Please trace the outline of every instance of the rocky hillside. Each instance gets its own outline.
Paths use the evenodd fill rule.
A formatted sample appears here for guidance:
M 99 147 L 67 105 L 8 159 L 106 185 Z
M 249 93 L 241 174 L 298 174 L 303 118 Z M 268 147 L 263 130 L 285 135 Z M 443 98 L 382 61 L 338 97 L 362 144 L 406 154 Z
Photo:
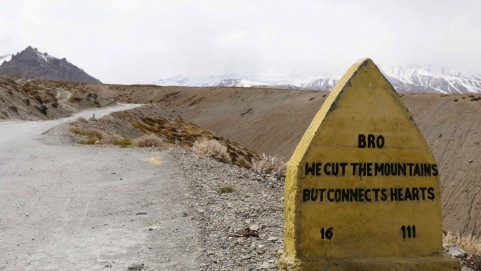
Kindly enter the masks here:
M 81 69 L 70 63 L 65 58 L 59 59 L 54 57 L 46 53 L 41 53 L 35 48 L 29 47 L 17 54 L 1 56 L 4 60 L 0 62 L 0 75 L 11 75 L 29 79 L 37 79 L 63 81 L 92 83 L 101 83 L 98 79 L 94 78 Z
M 214 140 L 226 147 L 226 152 L 231 163 L 241 167 L 250 168 L 253 162 L 258 159 L 258 155 L 235 142 L 223 138 L 188 121 L 184 120 L 179 116 L 173 113 L 154 105 L 146 105 L 139 108 L 126 111 L 113 113 L 98 120 L 94 119 L 87 120 L 81 119 L 71 123 L 71 127 L 70 131 L 80 137 L 77 141 L 83 144 L 107 144 L 120 145 L 125 147 L 132 146 L 139 146 L 143 147 L 147 145 L 177 146 L 182 148 L 191 149 L 197 142 L 205 140 Z M 142 139 L 144 136 L 154 136 L 150 139 Z M 93 139 L 88 143 L 89 137 Z
M 92 107 L 102 107 L 114 103 L 114 102 L 98 96 L 97 93 L 87 88 L 86 84 L 49 81 L 43 81 L 27 80 L 9 76 L 0 76 L 0 119 L 17 119 L 26 120 L 53 119 L 67 116 L 82 109 Z

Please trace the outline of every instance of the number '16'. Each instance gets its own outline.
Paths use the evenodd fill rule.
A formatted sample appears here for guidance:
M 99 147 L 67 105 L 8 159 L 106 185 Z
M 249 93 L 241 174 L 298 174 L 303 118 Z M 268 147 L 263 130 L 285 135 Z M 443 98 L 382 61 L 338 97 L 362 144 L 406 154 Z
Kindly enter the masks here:
M 321 235 L 321 239 L 326 239 L 331 240 L 333 237 L 333 227 L 330 227 L 326 229 L 323 226 L 320 231 Z

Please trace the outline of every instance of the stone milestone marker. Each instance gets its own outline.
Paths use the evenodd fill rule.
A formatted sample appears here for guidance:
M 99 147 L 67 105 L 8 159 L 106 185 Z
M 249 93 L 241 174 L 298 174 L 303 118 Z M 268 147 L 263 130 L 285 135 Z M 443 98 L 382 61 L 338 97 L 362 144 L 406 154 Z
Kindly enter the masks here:
M 284 252 L 279 261 L 282 270 L 460 270 L 459 262 L 442 256 L 442 229 L 439 169 L 428 146 L 409 113 L 393 88 L 370 59 L 364 59 L 353 65 L 343 77 L 328 97 L 308 128 L 288 163 L 285 187 L 285 235 Z

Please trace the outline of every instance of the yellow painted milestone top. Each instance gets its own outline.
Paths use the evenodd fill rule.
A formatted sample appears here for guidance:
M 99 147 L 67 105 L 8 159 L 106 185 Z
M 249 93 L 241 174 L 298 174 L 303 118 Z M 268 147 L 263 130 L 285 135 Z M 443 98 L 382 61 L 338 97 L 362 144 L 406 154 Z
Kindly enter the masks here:
M 303 136 L 288 164 L 285 187 L 285 244 L 284 253 L 279 262 L 282 269 L 288 270 L 459 270 L 459 262 L 442 256 L 441 204 L 438 167 L 428 146 L 409 113 L 390 84 L 370 59 L 364 59 L 353 65 L 336 86 L 329 96 Z

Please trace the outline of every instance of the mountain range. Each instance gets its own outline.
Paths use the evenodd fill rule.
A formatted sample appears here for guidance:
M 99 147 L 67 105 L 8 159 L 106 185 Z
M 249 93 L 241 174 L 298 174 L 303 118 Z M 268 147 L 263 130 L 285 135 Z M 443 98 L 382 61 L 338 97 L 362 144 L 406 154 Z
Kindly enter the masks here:
M 81 69 L 67 61 L 65 58 L 59 59 L 48 54 L 39 52 L 36 48 L 30 46 L 19 53 L 13 55 L 9 54 L 0 56 L 0 75 L 11 75 L 29 79 L 36 79 L 62 81 L 93 83 L 101 83 L 99 80 L 91 76 Z
M 481 75 L 473 73 L 465 73 L 458 71 L 451 70 L 445 67 L 438 68 L 431 66 L 414 66 L 410 67 L 392 67 L 389 69 L 381 69 L 384 75 L 391 83 L 398 93 L 433 93 L 458 94 L 481 93 Z M 184 86 L 199 87 L 216 86 L 239 87 L 263 87 L 272 88 L 295 89 L 314 90 L 327 91 L 331 90 L 340 78 L 340 75 L 325 75 L 314 78 L 313 77 L 302 80 L 291 80 L 287 79 L 290 73 L 282 72 L 276 78 L 271 71 L 267 77 L 261 74 L 227 74 L 215 76 L 201 76 L 179 75 L 154 82 L 154 84 L 164 86 Z
M 297 71 L 284 70 L 276 71 L 271 70 L 257 73 L 233 73 L 209 76 L 178 75 L 156 81 L 154 84 L 162 86 L 221 87 L 252 87 L 330 91 L 340 78 L 340 75 L 325 74 L 317 76 Z M 384 75 L 394 87 L 398 93 L 433 93 L 458 94 L 481 93 L 481 74 L 461 72 L 444 67 L 424 66 L 411 66 L 409 67 L 399 67 L 381 68 Z M 98 79 L 94 78 L 81 69 L 67 61 L 65 58 L 59 59 L 48 54 L 39 52 L 36 48 L 29 47 L 19 53 L 0 55 L 0 75 L 12 75 L 29 79 L 36 79 L 77 82 L 101 83 Z

